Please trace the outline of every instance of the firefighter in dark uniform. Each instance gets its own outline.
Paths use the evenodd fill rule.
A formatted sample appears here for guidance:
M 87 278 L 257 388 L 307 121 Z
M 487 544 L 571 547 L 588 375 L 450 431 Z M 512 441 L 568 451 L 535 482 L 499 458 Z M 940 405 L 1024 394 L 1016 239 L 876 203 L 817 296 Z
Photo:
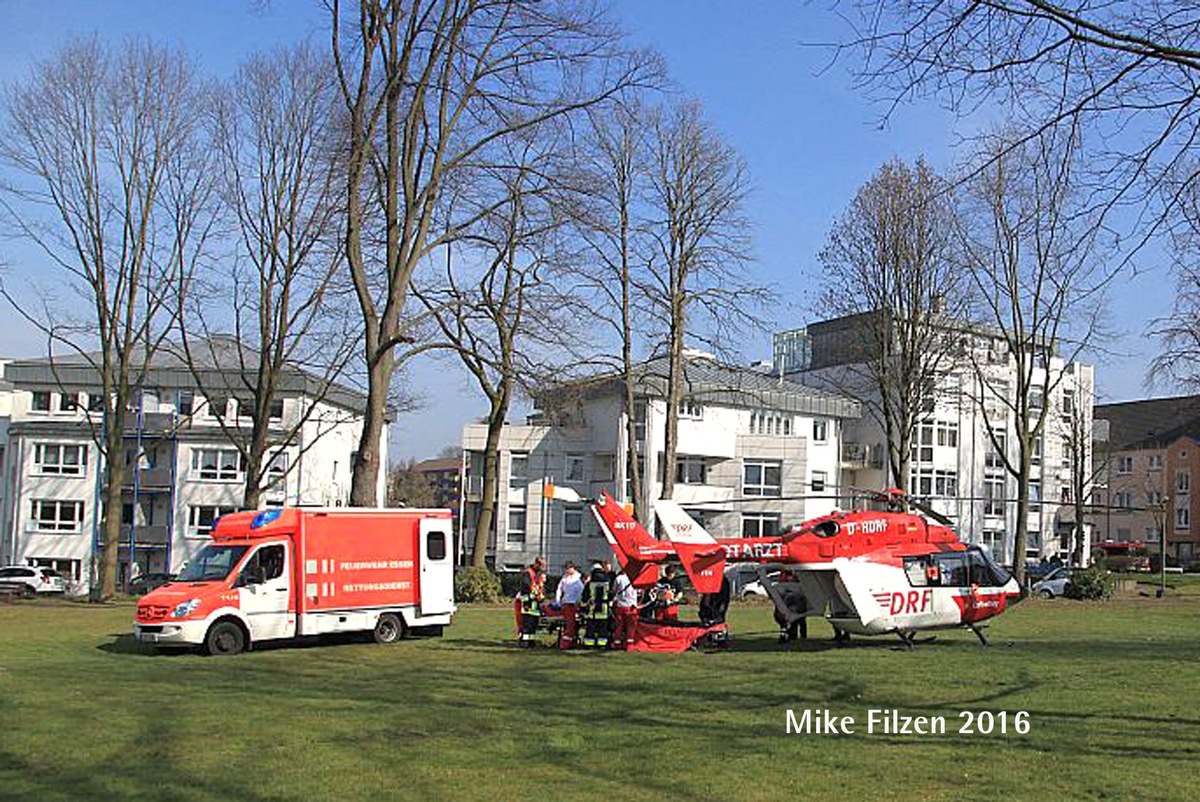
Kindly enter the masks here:
M 683 597 L 683 583 L 677 576 L 677 569 L 675 565 L 669 563 L 655 586 L 655 601 L 654 618 L 659 622 L 674 623 L 678 621 L 678 606 Z
M 610 569 L 598 563 L 594 563 L 583 592 L 581 609 L 585 618 L 585 628 L 583 642 L 584 647 L 607 648 L 609 644 L 611 591 L 613 576 Z
M 522 572 L 519 591 L 515 600 L 515 605 L 518 622 L 518 645 L 525 648 L 531 647 L 542 615 L 542 603 L 545 597 L 545 559 L 539 556 Z

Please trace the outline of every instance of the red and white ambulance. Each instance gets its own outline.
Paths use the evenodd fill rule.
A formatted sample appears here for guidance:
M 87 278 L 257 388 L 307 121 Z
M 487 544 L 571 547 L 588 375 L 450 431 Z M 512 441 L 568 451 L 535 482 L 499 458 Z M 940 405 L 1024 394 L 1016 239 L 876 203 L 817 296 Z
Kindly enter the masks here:
M 140 599 L 135 622 L 136 639 L 160 647 L 201 647 L 209 654 L 237 654 L 256 642 L 340 632 L 372 631 L 377 642 L 390 643 L 411 631 L 439 634 L 455 612 L 453 593 L 452 520 L 450 510 L 337 508 L 333 509 L 276 509 L 235 513 L 220 517 L 208 543 L 175 580 Z

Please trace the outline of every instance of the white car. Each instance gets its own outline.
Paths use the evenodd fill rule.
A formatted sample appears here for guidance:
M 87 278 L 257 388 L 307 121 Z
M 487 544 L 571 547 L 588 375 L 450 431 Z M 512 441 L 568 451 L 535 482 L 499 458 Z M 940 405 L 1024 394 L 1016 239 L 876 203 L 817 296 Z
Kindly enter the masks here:
M 9 587 L 17 587 L 23 596 L 30 597 L 41 594 L 63 594 L 65 590 L 65 584 L 62 576 L 54 569 L 26 566 L 9 566 L 0 569 L 0 588 Z

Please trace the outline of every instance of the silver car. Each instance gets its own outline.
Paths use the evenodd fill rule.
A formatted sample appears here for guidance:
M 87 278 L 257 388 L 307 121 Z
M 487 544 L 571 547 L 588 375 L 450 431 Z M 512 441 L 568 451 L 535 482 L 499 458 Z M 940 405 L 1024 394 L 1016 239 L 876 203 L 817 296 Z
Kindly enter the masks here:
M 1050 571 L 1040 580 L 1032 585 L 1032 592 L 1040 597 L 1049 599 L 1064 595 L 1070 583 L 1071 572 L 1068 566 L 1060 566 Z
M 0 569 L 0 588 L 8 587 L 18 589 L 22 596 L 29 597 L 44 594 L 61 594 L 65 592 L 65 584 L 62 576 L 55 569 L 25 566 L 9 566 Z

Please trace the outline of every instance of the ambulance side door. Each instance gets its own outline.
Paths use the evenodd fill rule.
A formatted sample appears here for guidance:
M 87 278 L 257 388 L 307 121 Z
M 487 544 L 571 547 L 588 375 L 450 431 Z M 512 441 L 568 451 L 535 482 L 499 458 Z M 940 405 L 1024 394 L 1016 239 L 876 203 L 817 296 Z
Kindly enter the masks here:
M 288 637 L 294 634 L 294 619 L 289 610 L 290 594 L 290 545 L 286 542 L 273 542 L 260 545 L 243 564 L 237 583 L 241 609 L 249 624 L 252 640 L 264 640 Z

